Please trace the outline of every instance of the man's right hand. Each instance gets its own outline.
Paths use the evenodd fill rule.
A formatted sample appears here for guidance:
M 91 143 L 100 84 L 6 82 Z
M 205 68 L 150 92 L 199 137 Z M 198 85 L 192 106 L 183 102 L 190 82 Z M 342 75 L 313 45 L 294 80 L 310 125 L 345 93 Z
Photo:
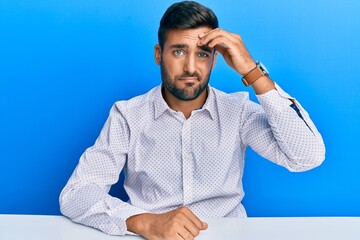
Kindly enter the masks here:
M 160 214 L 156 214 L 148 213 L 136 215 L 129 218 L 126 221 L 128 231 L 138 234 L 150 240 L 173 240 L 177 239 L 182 240 L 191 240 L 198 236 L 201 230 L 207 229 L 208 225 L 200 220 L 189 208 L 185 207 L 181 207 L 172 211 Z

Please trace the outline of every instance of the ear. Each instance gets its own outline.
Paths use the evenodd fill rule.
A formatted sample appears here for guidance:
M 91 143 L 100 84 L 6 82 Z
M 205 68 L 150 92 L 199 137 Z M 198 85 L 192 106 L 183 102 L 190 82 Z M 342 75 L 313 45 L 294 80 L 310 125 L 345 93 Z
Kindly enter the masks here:
M 154 48 L 154 54 L 155 60 L 157 65 L 160 65 L 161 61 L 161 48 L 159 44 L 156 44 Z
M 217 53 L 219 52 L 215 51 L 213 57 L 213 61 L 211 69 L 213 70 L 213 67 L 214 69 L 216 62 L 218 53 L 217 55 Z

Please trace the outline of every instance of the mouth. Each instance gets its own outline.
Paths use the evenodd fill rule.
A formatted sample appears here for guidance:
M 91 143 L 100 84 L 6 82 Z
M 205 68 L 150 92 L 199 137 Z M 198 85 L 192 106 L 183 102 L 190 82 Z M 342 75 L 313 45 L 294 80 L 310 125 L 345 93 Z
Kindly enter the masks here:
M 191 82 L 198 81 L 198 78 L 196 77 L 181 77 L 183 78 L 179 78 L 178 80 L 186 82 Z

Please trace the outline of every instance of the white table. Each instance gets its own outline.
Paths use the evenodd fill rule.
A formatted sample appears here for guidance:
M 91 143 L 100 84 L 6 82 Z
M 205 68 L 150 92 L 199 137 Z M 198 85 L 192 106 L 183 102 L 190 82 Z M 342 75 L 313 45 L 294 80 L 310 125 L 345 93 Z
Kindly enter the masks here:
M 209 224 L 209 228 L 201 233 L 196 239 L 210 240 L 214 239 L 219 240 L 235 239 L 236 240 L 269 240 L 273 239 L 280 240 L 360 240 L 360 217 L 312 217 L 310 218 L 253 218 L 239 219 L 231 218 L 203 219 Z M 98 240 L 121 239 L 135 240 L 143 238 L 136 236 L 126 236 L 122 237 L 116 236 L 109 236 L 97 230 L 77 224 L 73 223 L 65 217 L 59 216 L 29 215 L 0 215 L 0 239 L 4 240 Z

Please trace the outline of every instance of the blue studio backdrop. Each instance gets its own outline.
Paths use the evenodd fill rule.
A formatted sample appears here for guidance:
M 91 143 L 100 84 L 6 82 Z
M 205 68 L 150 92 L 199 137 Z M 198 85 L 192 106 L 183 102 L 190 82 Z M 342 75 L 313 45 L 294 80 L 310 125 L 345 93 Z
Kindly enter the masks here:
M 115 101 L 127 99 L 145 92 L 160 83 L 160 71 L 154 60 L 153 47 L 157 40 L 157 30 L 161 16 L 173 1 L 67 0 L 60 1 L 48 0 L 0 0 L 0 213 L 23 214 L 59 214 L 58 196 L 75 167 L 82 152 L 94 143 L 108 115 L 110 108 Z M 258 0 L 250 1 L 240 0 L 200 1 L 214 10 L 218 17 L 222 28 L 240 34 L 255 59 L 260 60 L 267 66 L 274 80 L 301 103 L 307 110 L 322 134 L 327 148 L 326 159 L 321 167 L 302 173 L 292 173 L 263 159 L 249 149 L 247 153 L 244 181 L 245 195 L 244 204 L 250 216 L 360 216 L 360 184 L 359 127 L 360 111 L 358 105 L 359 88 L 360 24 L 360 2 L 356 0 L 288 0 Z M 253 91 L 244 87 L 238 75 L 219 57 L 211 78 L 211 85 L 226 92 L 250 91 L 252 99 L 257 101 Z M 117 196 L 124 197 L 122 189 L 118 186 L 110 191 Z

